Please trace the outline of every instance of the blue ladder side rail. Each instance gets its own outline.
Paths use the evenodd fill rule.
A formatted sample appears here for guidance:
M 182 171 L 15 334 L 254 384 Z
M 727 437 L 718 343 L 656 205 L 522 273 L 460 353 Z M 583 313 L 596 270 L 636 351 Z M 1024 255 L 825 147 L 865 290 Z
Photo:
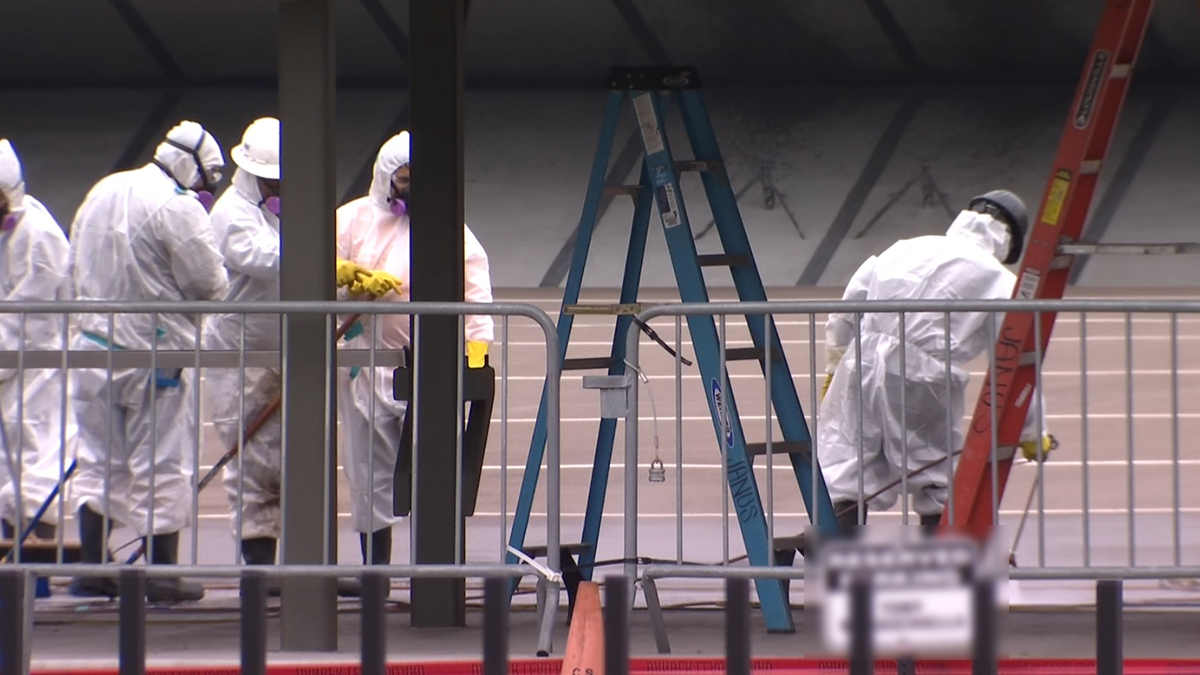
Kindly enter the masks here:
M 683 90 L 678 93 L 679 106 L 695 160 L 716 162 L 717 171 L 701 171 L 700 177 L 709 201 L 720 239 L 727 254 L 745 256 L 748 264 L 731 266 L 731 272 L 740 300 L 751 302 L 762 302 L 767 300 L 764 286 L 753 256 L 748 236 L 699 90 Z M 771 382 L 771 397 L 785 441 L 811 442 L 811 436 L 774 321 L 773 316 L 766 322 L 769 326 Z M 818 464 L 814 473 L 814 459 L 791 453 L 790 458 L 808 513 L 817 516 L 813 521 L 824 535 L 836 536 L 838 532 L 834 509 Z M 754 346 L 764 354 L 768 335 L 762 316 L 745 316 Z M 765 372 L 768 364 L 760 361 Z

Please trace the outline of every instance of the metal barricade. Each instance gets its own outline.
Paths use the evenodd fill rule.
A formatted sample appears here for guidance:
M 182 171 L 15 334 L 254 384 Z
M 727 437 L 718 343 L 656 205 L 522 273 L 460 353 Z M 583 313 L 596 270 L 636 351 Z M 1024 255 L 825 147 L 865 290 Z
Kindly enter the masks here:
M 714 452 L 713 422 L 700 387 L 687 398 L 680 361 L 683 318 L 698 315 L 718 317 L 723 379 L 764 379 L 758 363 L 746 374 L 727 367 L 723 358 L 730 340 L 726 316 L 761 322 L 769 336 L 772 318 L 788 314 L 803 320 L 780 323 L 783 345 L 798 345 L 796 356 L 807 357 L 809 372 L 792 372 L 800 387 L 812 436 L 811 459 L 814 471 L 822 454 L 823 407 L 818 402 L 824 363 L 816 351 L 825 329 L 818 328 L 818 316 L 837 313 L 850 319 L 854 345 L 884 324 L 890 327 L 886 340 L 908 348 L 894 350 L 901 382 L 916 378 L 938 387 L 933 403 L 958 399 L 967 403 L 931 410 L 931 399 L 912 401 L 912 387 L 899 387 L 889 393 L 906 413 L 893 421 L 907 443 L 885 443 L 865 405 L 877 407 L 878 377 L 864 387 L 863 355 L 855 347 L 848 350 L 841 370 L 854 376 L 841 395 L 860 413 L 842 422 L 859 456 L 842 459 L 856 465 L 889 451 L 908 469 L 867 484 L 863 472 L 848 472 L 858 480 L 855 502 L 876 501 L 885 487 L 898 505 L 882 512 L 867 509 L 872 522 L 915 524 L 910 482 L 915 486 L 931 482 L 913 477 L 941 465 L 951 484 L 944 486 L 944 509 L 951 514 L 966 497 L 949 489 L 953 484 L 943 467 L 956 462 L 961 435 L 929 439 L 927 446 L 917 447 L 910 427 L 913 409 L 924 411 L 930 425 L 944 432 L 967 424 L 987 372 L 995 373 L 994 338 L 973 348 L 982 353 L 965 358 L 958 353 L 972 348 L 957 343 L 957 321 L 981 322 L 986 335 L 997 335 L 1005 312 L 1032 312 L 1040 332 L 1044 313 L 1057 313 L 1057 325 L 1044 361 L 1039 344 L 1036 355 L 1038 392 L 1045 392 L 1045 420 L 1038 414 L 1038 395 L 1030 406 L 1028 434 L 1053 435 L 1060 445 L 1044 462 L 1025 461 L 1020 448 L 997 449 L 993 432 L 992 463 L 1004 452 L 1015 452 L 1017 459 L 1003 502 L 993 499 L 992 516 L 1003 538 L 1017 535 L 1010 552 L 1023 552 L 1020 565 L 1010 570 L 1010 579 L 1047 580 L 1170 580 L 1200 578 L 1200 561 L 1186 559 L 1183 533 L 1200 512 L 1200 504 L 1188 504 L 1182 477 L 1197 460 L 1180 455 L 1189 421 L 1200 413 L 1181 411 L 1181 393 L 1197 373 L 1182 367 L 1190 342 L 1200 338 L 1200 302 L 1170 300 L 902 301 L 661 304 L 641 312 L 642 322 L 672 316 L 676 330 L 673 376 L 665 360 L 641 364 L 639 331 L 628 333 L 629 407 L 626 417 L 626 505 L 639 515 L 626 519 L 623 558 L 634 570 L 639 562 L 646 601 L 654 614 L 660 649 L 666 645 L 657 579 L 741 577 L 803 579 L 803 570 L 772 557 L 769 570 L 729 566 L 746 558 L 730 548 L 730 502 L 723 444 Z M 774 424 L 767 379 L 766 392 L 740 388 L 741 400 L 764 406 L 764 414 L 741 417 L 745 430 L 760 428 L 766 437 L 766 466 L 755 469 L 756 481 L 767 480 L 763 504 L 770 541 L 778 548 L 782 529 L 794 535 L 809 523 L 798 492 L 777 487 L 774 461 L 780 430 Z M 660 435 L 656 411 L 639 409 L 639 387 L 654 395 L 652 380 L 674 380 L 674 461 L 658 456 Z M 671 517 L 676 524 L 674 553 L 639 550 L 638 524 Z M 649 508 L 639 486 L 639 475 L 652 465 L 675 471 L 673 509 L 667 496 L 658 493 Z M 654 412 L 655 459 L 649 462 L 640 447 L 639 424 Z M 720 487 L 708 480 L 688 482 L 685 506 L 683 477 L 718 470 Z M 662 543 L 665 528 L 655 528 L 655 540 Z
M 555 562 L 549 562 L 549 568 L 524 565 L 506 565 L 507 489 L 509 380 L 511 375 L 509 344 L 511 318 L 530 319 L 544 335 L 546 384 L 548 412 L 546 497 L 547 501 L 546 540 L 550 561 L 557 561 L 560 542 L 559 502 L 560 374 L 558 335 L 553 321 L 541 310 L 531 305 L 511 303 L 393 303 L 353 302 L 280 302 L 258 303 L 183 302 L 131 303 L 84 302 L 26 303 L 5 303 L 0 309 L 0 314 L 20 315 L 23 328 L 27 317 L 54 317 L 62 332 L 60 349 L 26 350 L 24 340 L 25 331 L 21 330 L 22 341 L 17 350 L 0 352 L 0 369 L 12 369 L 17 373 L 16 412 L 18 422 L 26 421 L 25 397 L 28 380 L 40 373 L 53 373 L 48 383 L 38 380 L 38 386 L 51 386 L 54 390 L 55 415 L 58 419 L 57 450 L 54 466 L 26 467 L 23 452 L 8 452 L 10 437 L 14 448 L 22 448 L 27 425 L 0 422 L 8 473 L 14 477 L 12 491 L 17 503 L 26 504 L 31 500 L 25 492 L 37 492 L 36 500 L 42 503 L 33 520 L 37 521 L 43 517 L 58 524 L 52 542 L 40 541 L 19 546 L 27 534 L 38 534 L 24 509 L 14 510 L 14 544 L 8 547 L 14 565 L 11 570 L 43 577 L 72 576 L 78 578 L 101 576 L 126 578 L 129 573 L 136 572 L 143 590 L 147 579 L 171 577 L 227 578 L 240 576 L 245 572 L 256 578 L 263 574 L 273 577 L 357 577 L 366 570 L 393 578 L 459 578 L 493 576 L 519 577 L 532 575 L 538 578 L 540 594 L 551 599 L 543 608 L 539 649 L 548 652 L 558 600 L 559 580 Z M 288 405 L 283 402 L 281 384 L 285 347 L 276 343 L 269 349 L 247 338 L 247 317 L 278 317 L 297 314 L 324 315 L 329 337 L 338 342 L 336 351 L 337 373 L 327 373 L 325 378 L 341 378 L 348 382 L 361 377 L 369 392 L 398 391 L 402 385 L 385 386 L 395 368 L 409 365 L 406 352 L 382 347 L 377 340 L 369 341 L 340 340 L 359 321 L 369 323 L 388 315 L 412 316 L 411 333 L 419 332 L 423 315 L 458 316 L 460 337 L 464 336 L 467 316 L 496 316 L 495 345 L 488 359 L 499 359 L 498 406 L 500 412 L 498 437 L 501 467 L 496 514 L 486 514 L 486 518 L 497 517 L 500 549 L 495 555 L 496 564 L 467 564 L 461 518 L 473 507 L 473 496 L 463 494 L 479 483 L 463 480 L 466 473 L 482 469 L 475 457 L 471 467 L 464 466 L 464 442 L 481 443 L 487 440 L 486 421 L 470 420 L 466 410 L 459 417 L 459 428 L 467 427 L 468 440 L 464 441 L 464 433 L 457 434 L 456 495 L 455 565 L 417 565 L 412 545 L 408 565 L 387 564 L 374 566 L 336 565 L 337 560 L 326 560 L 323 566 L 242 566 L 238 543 L 248 534 L 244 520 L 248 481 L 262 481 L 262 476 L 247 477 L 245 449 L 255 434 L 280 408 L 286 414 Z M 190 560 L 176 559 L 176 564 L 133 567 L 126 565 L 79 565 L 79 551 L 68 545 L 62 524 L 68 523 L 71 479 L 78 477 L 77 462 L 72 457 L 81 440 L 72 436 L 78 421 L 73 418 L 78 402 L 71 400 L 79 394 L 76 381 L 69 376 L 82 370 L 98 373 L 96 379 L 109 396 L 108 407 L 120 407 L 122 400 L 112 400 L 128 393 L 129 387 L 122 391 L 120 380 L 131 372 L 148 372 L 154 380 L 139 385 L 149 398 L 148 417 L 151 462 L 156 469 L 162 460 L 163 430 L 172 428 L 176 420 L 166 418 L 159 404 L 169 395 L 179 396 L 171 387 L 186 390 L 186 400 L 179 401 L 180 414 L 189 416 L 194 425 L 185 436 L 177 435 L 170 440 L 176 444 L 176 461 L 191 467 L 190 483 L 184 488 L 190 492 L 190 507 L 178 499 L 182 511 L 190 511 L 189 522 L 183 525 L 191 528 Z M 120 562 L 131 563 L 144 554 L 148 562 L 155 556 L 154 547 L 161 535 L 144 538 L 136 536 L 137 532 L 156 532 L 154 509 L 145 510 L 145 520 L 133 523 L 119 517 L 113 505 L 121 500 L 109 498 L 128 483 L 113 482 L 123 469 L 115 457 L 100 460 L 104 465 L 102 506 L 105 530 L 111 538 L 114 521 L 135 530 L 129 543 L 110 552 Z M 204 410 L 210 402 L 201 390 L 210 386 L 209 375 L 221 371 L 238 373 L 235 384 L 235 417 L 223 422 L 236 427 L 234 443 L 219 446 L 219 454 L 203 453 L 204 449 L 212 450 L 215 428 L 210 429 Z M 208 518 L 231 520 L 234 548 L 230 564 L 220 564 L 223 554 L 212 553 L 225 546 L 201 545 L 200 535 L 202 510 Z M 215 315 L 233 316 L 236 335 L 225 336 L 232 347 L 214 348 L 202 330 L 203 323 L 195 319 Z M 389 400 L 382 395 L 367 397 L 362 415 L 369 425 L 386 412 L 401 419 L 409 417 L 402 408 L 404 398 L 398 394 Z M 141 316 L 139 327 L 148 325 L 157 339 L 144 341 L 148 348 L 126 347 L 119 338 L 120 317 Z M 167 341 L 171 349 L 161 347 L 163 316 L 187 317 L 194 331 Z M 71 319 L 79 315 L 106 318 L 107 331 L 83 333 Z M 227 496 L 216 498 L 219 488 L 207 492 L 202 504 L 200 488 L 217 480 L 222 469 L 236 477 L 226 481 Z M 391 443 L 391 437 L 378 434 L 374 428 L 367 436 L 366 456 L 373 459 L 380 449 L 377 444 L 385 441 Z M 150 505 L 165 497 L 164 480 L 148 480 L 146 500 Z M 365 496 L 366 504 L 358 506 L 367 516 L 366 532 L 374 532 L 385 523 L 378 523 L 370 501 L 372 492 Z M 371 488 L 388 482 L 377 475 L 376 461 L 368 461 L 365 473 L 366 485 Z M 303 439 L 307 443 L 324 442 L 325 467 L 334 467 L 333 453 L 340 451 L 328 439 Z M 334 398 L 322 391 L 312 394 L 324 398 L 326 407 L 353 403 L 340 393 Z M 459 355 L 458 380 L 470 387 L 471 378 L 463 378 L 467 367 L 465 355 Z M 327 539 L 338 534 L 314 523 L 311 536 Z M 365 537 L 364 556 L 371 562 L 375 537 Z M 21 480 L 35 468 L 41 470 L 41 484 Z M 408 447 L 418 447 L 421 429 L 412 428 Z M 491 414 L 492 393 L 489 389 L 483 397 L 486 416 Z M 256 381 L 270 379 L 275 376 L 274 387 L 256 388 Z M 413 406 L 419 406 L 421 401 L 414 390 L 405 394 Z M 485 499 L 490 505 L 495 497 L 489 485 Z M 286 453 L 283 440 L 278 437 L 280 457 Z M 136 551 L 130 547 L 144 541 L 144 545 Z M 287 518 L 286 501 L 280 521 Z M 108 439 L 114 438 L 110 420 Z M 276 479 L 283 469 L 275 465 Z M 282 493 L 284 486 L 277 485 L 273 488 Z M 451 375 L 446 378 L 448 383 L 455 382 Z M 413 518 L 419 518 L 413 504 Z M 468 394 L 464 400 L 471 402 L 473 398 Z M 226 528 L 217 528 L 224 536 Z M 412 487 L 415 492 L 415 473 Z

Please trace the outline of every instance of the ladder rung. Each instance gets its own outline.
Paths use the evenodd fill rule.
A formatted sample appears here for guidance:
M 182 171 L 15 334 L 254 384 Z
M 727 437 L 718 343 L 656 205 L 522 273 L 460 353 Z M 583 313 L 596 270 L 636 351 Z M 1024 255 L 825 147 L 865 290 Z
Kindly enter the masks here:
M 734 254 L 706 254 L 697 256 L 697 261 L 701 267 L 711 267 L 726 266 L 730 267 L 739 266 L 749 266 L 752 261 L 750 255 Z
M 1110 72 L 1110 78 L 1115 79 L 1120 79 L 1128 77 L 1131 71 L 1131 64 L 1114 64 Z
M 710 171 L 715 171 L 719 169 L 720 163 L 714 160 L 675 160 L 674 165 L 676 172 L 680 172 L 693 171 L 697 172 Z
M 771 444 L 772 455 L 799 455 L 808 456 L 810 452 L 811 447 L 809 443 L 800 441 L 778 441 Z M 747 443 L 745 447 L 747 458 L 751 458 L 766 455 L 766 443 Z
M 610 357 L 593 357 L 589 358 L 584 358 L 564 359 L 562 367 L 562 371 L 590 370 L 605 369 L 610 368 L 614 360 Z
M 756 347 L 746 347 L 742 348 L 727 349 L 725 353 L 725 358 L 727 362 L 738 361 L 762 361 L 764 352 Z
M 1027 352 L 1022 354 L 1019 360 L 1019 365 L 1024 366 L 1037 365 L 1037 352 Z
M 1094 175 L 1100 173 L 1102 162 L 1101 160 L 1084 160 L 1080 166 L 1080 175 Z
M 610 196 L 616 196 L 627 195 L 635 198 L 643 187 L 639 185 L 605 185 L 603 188 L 603 194 Z

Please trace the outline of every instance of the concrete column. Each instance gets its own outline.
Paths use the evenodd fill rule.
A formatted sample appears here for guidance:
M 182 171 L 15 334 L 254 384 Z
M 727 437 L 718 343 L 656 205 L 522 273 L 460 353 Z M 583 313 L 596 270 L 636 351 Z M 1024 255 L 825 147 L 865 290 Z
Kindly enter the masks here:
M 463 71 L 464 1 L 410 2 L 412 177 L 411 285 L 413 301 L 461 302 L 464 297 L 464 194 Z M 457 386 L 446 386 L 454 382 L 462 347 L 457 317 L 426 317 L 420 320 L 415 342 L 416 421 L 414 444 L 416 487 L 413 524 L 416 563 L 455 563 L 455 518 L 457 421 L 461 405 Z M 418 579 L 413 581 L 411 622 L 416 627 L 465 626 L 465 585 L 462 580 Z
M 335 118 L 334 19 L 333 0 L 283 0 L 280 5 L 279 104 L 282 126 L 282 223 L 281 296 L 283 300 L 335 300 Z M 324 316 L 291 316 L 284 319 L 283 500 L 284 525 L 282 555 L 283 564 L 337 564 L 336 481 L 336 423 L 332 369 L 335 354 L 331 331 Z M 283 586 L 281 627 L 283 651 L 337 651 L 336 580 L 330 579 L 288 579 Z

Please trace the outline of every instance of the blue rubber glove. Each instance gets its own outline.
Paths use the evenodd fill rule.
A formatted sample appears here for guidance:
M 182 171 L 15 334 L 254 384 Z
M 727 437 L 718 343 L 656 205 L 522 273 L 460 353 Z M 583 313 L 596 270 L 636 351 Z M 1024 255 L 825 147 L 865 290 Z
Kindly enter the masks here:
M 361 321 L 356 321 L 345 333 L 343 336 L 344 341 L 348 342 L 360 336 L 364 333 L 364 328 Z
M 356 366 L 351 368 L 349 376 L 351 380 L 355 379 L 361 371 L 361 367 Z

